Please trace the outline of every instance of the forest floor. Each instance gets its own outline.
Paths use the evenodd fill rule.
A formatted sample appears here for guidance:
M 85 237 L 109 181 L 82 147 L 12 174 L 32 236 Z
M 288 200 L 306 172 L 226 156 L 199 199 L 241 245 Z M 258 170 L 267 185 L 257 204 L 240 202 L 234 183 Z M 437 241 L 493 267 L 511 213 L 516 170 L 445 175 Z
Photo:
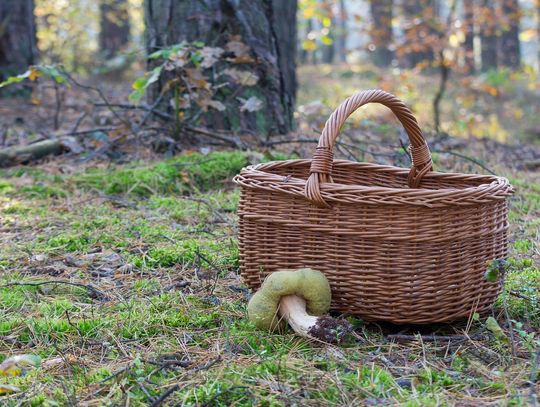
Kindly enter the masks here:
M 410 98 L 421 123 L 429 121 L 429 102 L 413 91 L 424 78 L 400 78 L 397 74 L 380 77 L 360 67 L 357 76 L 323 67 L 302 69 L 299 114 L 298 144 L 282 138 L 255 150 L 198 148 L 164 159 L 143 146 L 141 151 L 119 145 L 112 151 L 83 161 L 79 155 L 63 155 L 34 165 L 0 169 L 0 362 L 13 355 L 30 354 L 42 357 L 39 367 L 26 367 L 20 375 L 0 377 L 0 403 L 10 405 L 221 405 L 302 405 L 311 406 L 340 405 L 537 405 L 540 383 L 540 172 L 526 164 L 540 158 L 540 147 L 535 140 L 539 123 L 537 89 L 528 89 L 527 80 L 511 89 L 506 83 L 482 90 L 462 115 L 461 125 L 447 113 L 443 128 L 457 137 L 427 133 L 437 171 L 477 173 L 493 172 L 508 177 L 517 191 L 510 201 L 510 253 L 504 288 L 492 312 L 505 334 L 497 337 L 486 326 L 484 317 L 449 325 L 397 326 L 364 322 L 357 317 L 347 316 L 357 333 L 340 347 L 309 341 L 290 334 L 260 332 L 246 318 L 245 309 L 250 293 L 240 278 L 235 214 L 240 192 L 230 179 L 248 163 L 311 155 L 320 125 L 335 104 L 356 89 L 396 85 L 405 101 Z M 408 167 L 408 158 L 398 141 L 404 137 L 385 110 L 368 109 L 365 116 L 356 115 L 343 131 L 343 141 L 356 147 L 337 151 L 344 157 Z M 450 92 L 442 111 L 453 112 L 452 106 L 464 91 Z M 39 126 L 39 112 L 25 120 L 27 126 Z M 100 149 L 98 136 L 80 142 Z M 2 115 L 16 111 L 24 107 L 3 105 Z M 66 119 L 63 127 L 73 129 L 73 121 Z M 40 106 L 50 118 L 50 106 Z M 493 133 L 494 138 L 478 138 Z

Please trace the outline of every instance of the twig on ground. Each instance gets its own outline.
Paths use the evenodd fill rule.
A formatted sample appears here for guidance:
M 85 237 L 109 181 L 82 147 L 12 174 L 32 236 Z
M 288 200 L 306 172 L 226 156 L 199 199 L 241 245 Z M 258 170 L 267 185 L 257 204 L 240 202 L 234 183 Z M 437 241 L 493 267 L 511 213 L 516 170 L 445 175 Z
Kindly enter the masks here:
M 139 110 L 150 111 L 157 116 L 165 120 L 173 120 L 173 116 L 165 112 L 156 109 L 152 109 L 152 106 L 142 105 L 144 104 L 138 105 L 133 104 L 115 103 L 108 103 L 110 104 L 96 102 L 98 103 L 94 103 L 94 106 L 99 107 L 106 107 L 110 106 L 130 110 Z
M 516 348 L 512 322 L 509 315 L 507 303 L 507 299 L 506 295 L 502 295 L 502 306 L 507 324 L 508 324 L 509 333 L 511 345 L 512 356 L 515 358 L 516 356 Z
M 208 207 L 217 218 L 223 223 L 235 229 L 235 225 L 232 223 L 221 214 L 218 209 L 214 208 L 213 206 L 208 200 L 200 198 L 196 198 L 185 196 L 183 196 L 179 198 L 195 202 L 201 203 Z
M 150 407 L 156 407 L 162 405 L 163 403 L 169 396 L 180 388 L 180 384 L 174 384 L 174 385 L 170 387 L 161 395 L 150 404 Z
M 235 148 L 243 148 L 241 141 L 230 138 L 226 136 L 210 130 L 208 129 L 189 126 L 184 127 L 185 130 L 204 135 L 205 136 L 219 140 L 227 143 L 231 146 Z
M 45 285 L 67 285 L 86 289 L 89 293 L 90 297 L 96 299 L 105 300 L 109 297 L 104 293 L 91 285 L 60 280 L 51 280 L 53 281 L 33 282 L 13 282 L 2 285 L 0 285 L 0 289 L 5 288 L 16 286 L 28 286 L 37 287 Z
M 180 388 L 180 384 L 176 383 L 170 387 L 149 406 L 152 407 L 157 407 L 163 404 L 164 401 L 172 394 Z M 204 364 L 189 370 L 184 373 L 189 374 L 199 372 L 199 371 L 208 369 L 213 366 L 217 363 L 221 361 L 221 357 L 218 357 Z
M 62 69 L 62 73 L 71 83 L 80 88 L 93 91 L 97 93 L 102 101 L 108 108 L 111 112 L 118 120 L 126 125 L 126 126 L 131 127 L 131 123 L 127 120 L 119 115 L 110 103 L 100 88 L 88 85 L 85 85 L 79 82 L 71 75 L 66 71 Z
M 387 339 L 396 341 L 397 342 L 406 342 L 415 341 L 420 338 L 423 342 L 438 342 L 461 341 L 467 341 L 478 337 L 478 335 L 468 336 L 470 335 L 418 335 L 394 334 L 390 334 L 386 336 Z
M 432 151 L 437 153 L 448 154 L 456 156 L 472 162 L 480 167 L 485 170 L 492 175 L 497 175 L 492 170 L 483 164 L 483 163 L 476 159 L 457 152 L 450 150 L 432 150 Z
M 79 127 L 83 120 L 87 117 L 88 113 L 89 112 L 83 112 L 79 117 L 73 127 L 69 134 L 73 134 L 76 133 Z
M 516 291 L 511 290 L 507 292 L 509 293 L 507 294 L 514 296 L 514 297 L 522 299 L 530 302 L 534 302 L 535 300 L 535 299 L 528 297 Z
M 125 372 L 130 370 L 133 366 L 132 363 L 128 363 L 127 365 L 121 368 L 117 371 L 111 375 L 103 379 L 99 382 L 101 384 L 114 378 L 115 378 Z
M 530 397 L 533 407 L 538 405 L 537 395 L 535 390 L 537 378 L 537 371 L 538 365 L 540 361 L 540 347 L 533 356 L 531 363 L 531 371 L 529 379 L 530 391 Z
M 101 127 L 84 130 L 77 130 L 62 134 L 56 136 L 58 137 L 62 137 L 74 135 L 82 135 L 91 133 L 96 132 L 106 132 L 116 130 L 120 128 L 120 127 L 116 126 L 118 127 Z

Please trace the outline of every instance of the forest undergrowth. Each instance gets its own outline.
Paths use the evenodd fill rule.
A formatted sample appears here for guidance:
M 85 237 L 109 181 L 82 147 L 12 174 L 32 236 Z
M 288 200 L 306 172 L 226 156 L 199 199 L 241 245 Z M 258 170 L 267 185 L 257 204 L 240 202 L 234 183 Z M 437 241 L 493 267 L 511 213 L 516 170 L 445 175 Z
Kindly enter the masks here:
M 442 110 L 449 112 L 443 127 L 449 134 L 426 134 L 438 172 L 494 173 L 508 177 L 517 191 L 510 201 L 510 250 L 504 288 L 492 313 L 502 332 L 485 323 L 488 316 L 478 316 L 450 325 L 408 326 L 368 323 L 355 316 L 346 316 L 356 333 L 341 346 L 312 342 L 292 335 L 291 331 L 270 333 L 256 330 L 244 315 L 250 293 L 239 277 L 236 209 L 240 193 L 231 179 L 246 164 L 292 157 L 311 157 L 322 123 L 338 102 L 358 88 L 395 87 L 402 98 L 411 102 L 421 124 L 429 121 L 429 101 L 416 91 L 421 77 L 375 76 L 362 67 L 354 74 L 309 68 L 302 71 L 297 134 L 249 146 L 246 140 L 235 138 L 241 148 L 176 145 L 161 133 L 159 121 L 138 133 L 140 144 L 123 142 L 135 136 L 122 134 L 120 130 L 97 130 L 78 137 L 77 143 L 98 153 L 68 154 L 27 166 L 21 165 L 0 171 L 0 361 L 19 354 L 39 355 L 41 362 L 38 367 L 24 367 L 21 375 L 0 374 L 0 401 L 9 405 L 247 405 L 411 405 L 536 405 L 540 385 L 540 171 L 530 166 L 540 153 L 535 139 L 538 116 L 531 115 L 535 93 L 525 85 L 513 93 L 497 82 L 495 97 L 489 88 L 462 93 L 474 101 L 461 113 L 462 123 L 454 118 L 459 92 L 450 95 Z M 336 153 L 340 157 L 408 167 L 410 162 L 404 147 L 406 138 L 385 110 L 368 109 L 366 115 L 355 115 L 343 131 Z M 20 128 L 36 126 L 40 113 L 21 117 L 19 105 L 1 106 L 15 114 L 10 137 L 36 137 L 37 132 L 23 132 Z M 93 121 L 77 125 L 80 129 L 114 126 L 114 119 L 106 110 L 87 114 Z M 75 108 L 61 120 L 59 131 L 70 132 L 81 116 Z M 35 107 L 52 120 L 54 98 Z M 130 120 L 143 113 L 130 109 L 125 113 Z M 66 106 L 88 101 L 66 98 Z

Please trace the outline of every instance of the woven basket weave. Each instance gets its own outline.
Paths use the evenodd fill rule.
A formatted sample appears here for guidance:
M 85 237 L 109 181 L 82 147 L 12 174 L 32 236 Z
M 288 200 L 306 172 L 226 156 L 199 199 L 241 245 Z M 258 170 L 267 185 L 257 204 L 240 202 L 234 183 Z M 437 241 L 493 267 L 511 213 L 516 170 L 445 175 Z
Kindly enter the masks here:
M 249 288 L 257 289 L 266 275 L 279 269 L 310 267 L 323 271 L 332 285 L 332 310 L 358 315 L 367 320 L 382 320 L 398 323 L 418 323 L 447 322 L 468 317 L 473 312 L 483 313 L 489 310 L 500 290 L 500 282 L 492 283 L 485 280 L 486 262 L 495 259 L 504 259 L 507 255 L 507 199 L 514 190 L 504 177 L 433 172 L 429 149 L 415 118 L 407 107 L 393 95 L 379 90 L 371 90 L 354 94 L 339 106 L 326 123 L 312 160 L 291 160 L 265 163 L 244 168 L 234 179 L 241 187 L 239 210 L 239 238 L 241 273 Z M 340 128 L 349 115 L 364 104 L 375 102 L 383 104 L 392 110 L 407 131 L 411 144 L 412 168 L 408 170 L 396 167 L 333 159 L 332 150 Z

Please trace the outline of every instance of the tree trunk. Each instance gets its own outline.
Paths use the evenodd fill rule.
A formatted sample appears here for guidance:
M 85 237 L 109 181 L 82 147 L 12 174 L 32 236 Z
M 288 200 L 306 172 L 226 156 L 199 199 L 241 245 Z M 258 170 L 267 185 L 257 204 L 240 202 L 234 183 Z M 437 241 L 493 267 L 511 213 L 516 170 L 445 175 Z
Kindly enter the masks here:
M 201 41 L 208 46 L 217 47 L 224 47 L 231 39 L 240 37 L 242 42 L 248 46 L 254 62 L 241 63 L 237 69 L 250 70 L 260 78 L 256 86 L 246 87 L 238 86 L 229 97 L 222 99 L 227 108 L 222 112 L 215 111 L 201 115 L 196 123 L 210 126 L 215 130 L 251 131 L 267 137 L 273 134 L 283 134 L 292 130 L 296 87 L 295 61 L 296 53 L 296 18 L 297 4 L 296 0 L 205 0 L 198 1 L 184 0 L 145 0 L 146 44 L 149 53 L 166 46 L 186 41 Z M 265 107 L 257 111 L 243 111 L 232 105 L 240 98 L 247 99 L 253 96 L 262 101 Z M 158 83 L 153 93 L 155 99 L 166 83 L 163 78 Z M 223 83 L 223 77 L 215 78 L 215 83 Z
M 373 62 L 380 67 L 387 67 L 391 64 L 393 56 L 390 46 L 393 40 L 392 25 L 392 16 L 393 0 L 370 0 L 370 8 L 372 19 L 372 23 L 370 31 L 371 41 L 369 48 L 371 52 Z
M 502 10 L 505 22 L 504 28 L 501 37 L 501 65 L 512 68 L 518 68 L 520 65 L 521 57 L 520 50 L 519 33 L 520 13 L 518 0 L 502 0 Z
M 483 0 L 481 7 L 479 10 L 480 14 L 480 27 L 481 49 L 482 71 L 488 71 L 486 70 L 497 68 L 498 64 L 497 57 L 497 33 L 496 18 L 492 0 Z
M 433 19 L 436 13 L 435 0 L 408 0 L 403 2 L 403 11 L 407 21 L 407 27 L 405 30 L 405 36 L 407 44 L 406 49 L 406 56 L 407 64 L 411 69 L 422 63 L 431 63 L 434 59 L 434 49 L 429 45 L 431 37 L 436 34 L 430 25 L 429 20 Z
M 27 70 L 29 65 L 35 64 L 37 59 L 36 34 L 36 29 L 34 13 L 34 0 L 0 0 L 0 81 L 15 74 L 19 74 Z
M 338 15 L 339 23 L 339 29 L 337 37 L 337 42 L 336 46 L 337 50 L 338 58 L 340 62 L 347 62 L 347 48 L 346 44 L 347 40 L 347 13 L 346 9 L 345 0 L 339 0 L 339 17 Z
M 463 45 L 464 53 L 464 63 L 468 73 L 474 74 L 475 70 L 474 43 L 474 0 L 464 0 L 463 4 L 464 10 L 464 20 L 465 40 Z
M 332 21 L 329 34 L 328 35 L 332 42 L 329 44 L 323 44 L 322 49 L 322 62 L 328 64 L 332 64 L 334 61 L 336 53 L 336 36 L 334 35 L 334 31 L 336 26 L 336 22 L 335 18 L 332 18 Z
M 101 0 L 100 9 L 100 22 L 99 47 L 105 58 L 110 58 L 114 56 L 128 44 L 130 36 L 130 26 L 128 10 L 128 0 Z

